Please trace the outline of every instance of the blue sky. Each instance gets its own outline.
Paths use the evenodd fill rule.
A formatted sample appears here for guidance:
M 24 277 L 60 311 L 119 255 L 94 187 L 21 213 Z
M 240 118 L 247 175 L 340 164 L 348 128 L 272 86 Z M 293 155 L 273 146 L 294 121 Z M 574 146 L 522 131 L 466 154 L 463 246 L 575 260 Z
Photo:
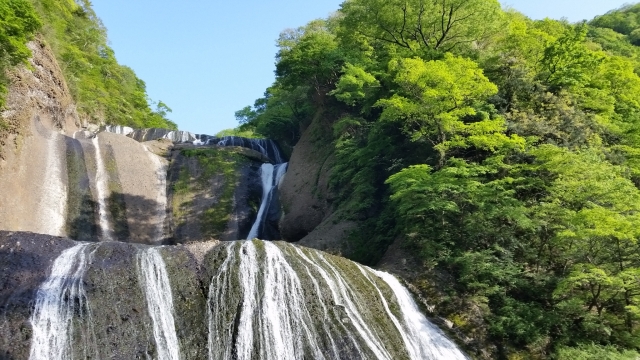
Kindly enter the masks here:
M 274 80 L 274 58 L 276 51 L 275 41 L 282 30 L 301 26 L 314 19 L 326 17 L 338 8 L 342 0 L 261 0 L 212 1 L 196 0 L 177 1 L 161 0 L 92 0 L 94 9 L 107 28 L 110 42 L 120 63 L 131 67 L 146 82 L 148 93 L 152 99 L 164 101 L 174 112 L 169 116 L 181 129 L 199 133 L 214 134 L 220 130 L 237 126 L 234 112 L 254 102 Z M 588 19 L 620 6 L 629 1 L 616 0 L 501 0 L 502 6 L 510 6 L 535 19 L 547 17 L 558 19 L 564 17 L 573 22 Z

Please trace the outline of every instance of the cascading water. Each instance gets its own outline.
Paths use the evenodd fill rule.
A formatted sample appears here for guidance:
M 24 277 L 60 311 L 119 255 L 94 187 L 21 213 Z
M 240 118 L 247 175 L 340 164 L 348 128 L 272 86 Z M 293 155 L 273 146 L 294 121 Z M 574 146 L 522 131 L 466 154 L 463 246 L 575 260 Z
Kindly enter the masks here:
M 156 243 L 162 242 L 164 235 L 164 224 L 166 217 L 167 193 L 166 186 L 167 170 L 167 166 L 163 164 L 159 156 L 153 153 L 145 146 L 144 147 L 155 169 L 157 177 L 157 195 L 155 201 L 157 204 L 155 211 L 156 222 L 157 222 L 156 232 L 152 237 Z
M 466 359 L 465 355 L 436 327 L 423 316 L 407 290 L 391 275 L 324 253 L 287 244 L 254 240 L 230 242 L 203 253 L 196 272 L 183 247 L 147 247 L 117 243 L 79 244 L 64 251 L 54 262 L 49 276 L 37 292 L 34 309 L 30 319 L 33 330 L 29 357 L 35 359 L 98 358 L 102 357 L 176 359 L 203 358 L 207 352 L 209 359 L 266 360 L 333 359 Z M 248 235 L 249 239 L 264 237 L 277 215 L 277 189 L 288 167 L 274 142 L 229 137 L 215 140 L 221 145 L 255 148 L 277 164 L 262 164 L 260 173 L 263 192 L 257 217 Z M 95 178 L 93 184 L 103 241 L 114 237 L 107 210 L 108 179 L 98 137 L 90 140 L 95 150 Z M 148 231 L 155 244 L 163 241 L 167 199 L 167 166 L 144 146 L 157 174 L 156 208 L 148 208 L 157 226 Z M 101 301 L 104 295 L 111 296 L 131 295 L 127 300 L 114 306 L 114 315 L 105 315 Z M 190 134 L 164 133 L 164 137 L 180 141 L 192 141 Z M 193 291 L 184 292 L 185 269 L 191 269 Z M 55 165 L 46 176 L 60 179 L 60 166 Z M 207 274 L 208 290 L 202 282 L 201 274 Z M 51 204 L 54 213 L 60 212 L 60 204 Z M 111 129 L 124 134 L 129 129 Z M 189 331 L 198 334 L 187 340 Z M 50 140 L 52 150 L 56 140 Z M 63 228 L 52 223 L 52 228 Z
M 38 213 L 38 217 L 40 225 L 39 233 L 61 236 L 65 234 L 66 213 L 67 199 L 67 188 L 63 180 L 63 169 L 62 160 L 59 154 L 63 153 L 60 149 L 60 134 L 51 131 L 46 141 L 47 145 L 46 164 L 43 182 L 43 193 L 40 197 Z
M 280 164 L 285 162 L 284 158 L 276 144 L 273 140 L 267 139 L 252 139 L 235 136 L 227 136 L 217 139 L 208 139 L 207 144 L 217 141 L 217 145 L 222 146 L 238 146 L 252 149 L 261 153 L 270 159 L 276 164 Z
M 117 134 L 125 136 L 127 136 L 135 131 L 133 128 L 125 126 L 117 125 L 108 125 L 105 127 L 105 131 L 108 132 Z
M 209 359 L 251 359 L 268 360 L 313 358 L 318 359 L 410 359 L 414 360 L 443 359 L 461 360 L 467 357 L 420 313 L 407 291 L 390 275 L 364 267 L 340 258 L 327 256 L 312 250 L 305 250 L 288 244 L 257 241 L 231 242 L 225 246 L 224 260 L 213 274 L 208 297 L 209 345 Z
M 152 320 L 154 337 L 157 350 L 158 359 L 167 360 L 177 360 L 181 358 L 179 344 L 175 328 L 173 299 L 171 287 L 165 263 L 157 247 L 151 247 L 140 250 L 137 254 L 138 271 L 140 276 L 140 282 L 143 287 L 147 304 L 148 313 Z M 166 217 L 166 205 L 167 201 L 166 192 L 166 167 L 157 155 L 150 152 L 148 148 L 144 146 L 155 168 L 158 180 L 157 186 L 158 192 L 156 200 L 157 206 L 155 210 L 157 223 L 153 240 L 157 243 L 162 242 L 164 234 L 164 221 Z
M 96 200 L 98 207 L 98 217 L 99 227 L 101 231 L 103 241 L 112 241 L 112 232 L 108 217 L 106 202 L 107 192 L 108 177 L 102 157 L 97 135 L 91 140 L 94 147 L 96 172 L 94 181 L 96 194 Z
M 72 335 L 74 331 L 74 317 L 77 313 L 84 319 L 87 326 L 81 329 L 84 354 L 87 358 L 97 358 L 97 349 L 93 346 L 95 342 L 93 331 L 91 325 L 91 312 L 87 302 L 83 279 L 87 266 L 87 250 L 91 245 L 84 243 L 80 243 L 66 250 L 55 260 L 49 277 L 39 288 L 36 295 L 35 307 L 30 320 L 33 330 L 33 335 L 29 358 L 33 360 L 72 359 L 72 344 Z
M 153 323 L 153 333 L 156 344 L 158 359 L 176 360 L 180 360 L 180 350 L 175 328 L 173 301 L 171 293 L 171 288 L 165 264 L 159 252 L 158 248 L 148 248 L 140 251 L 137 255 L 138 261 L 138 267 L 146 298 L 148 311 Z
M 248 235 L 247 240 L 259 238 L 263 235 L 262 229 L 263 230 L 271 204 L 278 187 L 286 171 L 288 163 L 285 163 L 274 165 L 267 163 L 261 165 L 261 169 L 262 197 L 259 209 L 255 220 Z
M 427 320 L 422 314 L 413 300 L 409 292 L 395 277 L 388 273 L 380 271 L 368 269 L 386 282 L 393 292 L 402 311 L 403 325 L 401 325 L 405 334 L 407 347 L 412 355 L 412 359 L 457 359 L 462 357 L 461 353 L 455 345 L 441 333 L 439 329 Z

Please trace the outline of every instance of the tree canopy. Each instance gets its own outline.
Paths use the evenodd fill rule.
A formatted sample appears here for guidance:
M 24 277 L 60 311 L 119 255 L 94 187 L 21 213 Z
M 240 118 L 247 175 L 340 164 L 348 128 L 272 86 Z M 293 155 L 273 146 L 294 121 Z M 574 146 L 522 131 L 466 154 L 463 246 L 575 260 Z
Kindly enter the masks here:
M 362 225 L 348 237 L 351 258 L 374 265 L 391 241 L 401 236 L 428 269 L 446 273 L 455 280 L 446 290 L 477 305 L 481 310 L 490 336 L 503 358 L 596 358 L 606 352 L 613 358 L 628 358 L 640 351 L 640 231 L 640 47 L 640 4 L 630 4 L 586 22 L 572 24 L 562 20 L 532 20 L 512 10 L 503 11 L 495 0 L 348 0 L 334 15 L 280 35 L 275 82 L 260 100 L 237 113 L 243 129 L 270 136 L 291 147 L 310 123 L 324 150 L 334 157 L 331 184 L 336 194 L 332 205 L 349 219 Z M 462 309 L 444 315 L 457 320 L 466 316 Z

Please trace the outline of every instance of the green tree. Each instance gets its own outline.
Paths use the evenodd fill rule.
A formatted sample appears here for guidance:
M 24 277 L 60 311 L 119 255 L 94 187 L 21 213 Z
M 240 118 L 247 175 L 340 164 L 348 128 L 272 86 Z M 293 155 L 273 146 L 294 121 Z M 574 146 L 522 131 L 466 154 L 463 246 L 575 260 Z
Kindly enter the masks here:
M 344 2 L 341 6 L 341 13 L 345 15 L 342 24 L 345 32 L 355 32 L 379 44 L 373 47 L 389 45 L 399 48 L 407 56 L 416 55 L 429 57 L 433 51 L 448 52 L 469 47 L 473 44 L 480 45 L 498 30 L 502 15 L 498 1 L 489 0 L 352 0 Z
M 384 121 L 398 122 L 413 141 L 427 141 L 439 154 L 438 164 L 443 167 L 448 150 L 455 148 L 467 148 L 472 146 L 480 149 L 493 151 L 503 148 L 513 148 L 524 145 L 524 141 L 516 136 L 508 136 L 504 134 L 505 127 L 504 120 L 499 117 L 492 119 L 486 114 L 480 114 L 480 119 L 474 118 L 478 113 L 476 107 L 497 91 L 497 87 L 486 78 L 476 63 L 470 60 L 447 54 L 444 59 L 426 62 L 418 58 L 397 60 L 390 63 L 390 71 L 396 74 L 394 80 L 400 91 L 388 99 L 379 100 L 376 105 L 384 109 L 380 119 Z
M 0 0 L 0 108 L 4 106 L 4 96 L 7 90 L 7 81 L 5 78 L 5 73 L 9 67 L 25 62 L 32 55 L 27 46 L 27 42 L 33 39 L 36 32 L 42 24 L 35 12 L 34 8 L 30 2 L 26 0 Z

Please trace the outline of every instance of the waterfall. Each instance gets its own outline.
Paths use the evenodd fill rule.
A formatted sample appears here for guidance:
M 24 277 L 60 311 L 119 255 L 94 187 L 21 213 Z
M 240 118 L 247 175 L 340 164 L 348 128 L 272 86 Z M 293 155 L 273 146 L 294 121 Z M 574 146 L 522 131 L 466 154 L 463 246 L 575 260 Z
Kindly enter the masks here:
M 157 243 L 162 242 L 164 235 L 164 224 L 166 217 L 167 193 L 166 185 L 167 171 L 167 166 L 163 164 L 160 157 L 149 150 L 148 147 L 144 146 L 155 169 L 157 180 L 157 195 L 155 201 L 157 204 L 155 211 L 155 218 L 158 224 L 156 229 L 156 233 L 151 238 Z
M 284 163 L 276 165 L 266 163 L 261 165 L 260 174 L 261 172 L 262 193 L 262 197 L 259 209 L 255 220 L 248 235 L 247 240 L 260 237 L 262 234 L 262 230 L 267 219 L 268 211 L 278 186 L 286 171 L 288 163 Z
M 105 131 L 108 132 L 117 134 L 125 136 L 127 136 L 135 131 L 133 128 L 125 126 L 119 125 L 108 125 L 105 127 Z
M 112 232 L 109 221 L 106 201 L 108 182 L 108 177 L 102 157 L 99 145 L 97 134 L 92 140 L 95 152 L 96 171 L 95 180 L 96 197 L 98 208 L 98 213 L 99 227 L 101 231 L 103 241 L 112 241 Z
M 43 187 L 43 193 L 40 197 L 39 209 L 38 210 L 40 226 L 39 233 L 49 234 L 56 236 L 64 236 L 65 232 L 67 197 L 67 188 L 63 180 L 63 159 L 59 155 L 66 153 L 60 149 L 60 140 L 61 135 L 51 131 L 46 141 L 47 146 L 46 163 L 44 171 L 44 178 L 40 180 Z
M 29 359 L 38 360 L 60 359 L 64 360 L 73 358 L 72 349 L 72 336 L 74 332 L 74 316 L 79 315 L 89 330 L 83 328 L 84 353 L 85 357 L 98 358 L 98 353 L 95 347 L 95 336 L 91 327 L 91 312 L 87 302 L 83 279 L 87 266 L 87 258 L 86 251 L 90 244 L 80 243 L 66 250 L 55 260 L 49 277 L 39 288 L 36 295 L 35 308 L 30 319 L 33 330 Z
M 454 344 L 442 334 L 440 330 L 426 319 L 422 314 L 408 291 L 395 277 L 388 273 L 369 269 L 372 272 L 385 281 L 387 285 L 391 288 L 401 310 L 404 324 L 400 330 L 405 332 L 403 336 L 406 338 L 407 347 L 412 355 L 412 359 L 464 359 L 466 358 Z
M 141 278 L 140 282 L 143 285 L 147 303 L 148 312 L 152 320 L 153 326 L 153 333 L 156 344 L 158 359 L 167 360 L 180 360 L 180 354 L 179 345 L 176 333 L 174 321 L 174 312 L 171 288 L 168 275 L 165 268 L 165 264 L 157 248 L 148 248 L 137 253 L 139 273 Z
M 209 360 L 226 359 L 290 360 L 307 358 L 320 359 L 410 359 L 415 360 L 438 359 L 465 360 L 465 355 L 420 313 L 407 290 L 391 275 L 370 269 L 344 259 L 323 254 L 318 251 L 300 248 L 289 244 L 253 240 L 226 244 L 215 261 L 220 264 L 212 277 L 208 295 Z
M 229 304 L 233 296 L 232 289 L 238 289 L 237 278 L 233 276 L 238 255 L 235 249 L 235 243 L 229 242 L 225 247 L 226 256 L 221 264 L 212 278 L 209 288 L 207 303 L 208 333 L 208 359 L 231 359 L 233 348 L 232 340 L 234 333 L 238 334 L 240 332 L 234 332 L 234 327 L 225 321 L 232 316 L 235 318 L 234 313 L 237 309 L 225 306 Z M 251 288 L 256 284 L 245 284 L 246 287 L 242 287 L 239 289 Z M 244 278 L 248 278 L 251 276 L 245 273 Z M 258 268 L 250 267 L 256 271 Z M 243 306 L 248 301 L 244 300 Z
M 280 164 L 285 162 L 284 157 L 275 142 L 269 139 L 252 139 L 235 136 L 225 136 L 221 138 L 211 138 L 206 140 L 206 144 L 215 143 L 220 146 L 236 146 L 248 148 L 260 152 L 276 164 Z M 202 134 L 199 138 L 206 138 Z

